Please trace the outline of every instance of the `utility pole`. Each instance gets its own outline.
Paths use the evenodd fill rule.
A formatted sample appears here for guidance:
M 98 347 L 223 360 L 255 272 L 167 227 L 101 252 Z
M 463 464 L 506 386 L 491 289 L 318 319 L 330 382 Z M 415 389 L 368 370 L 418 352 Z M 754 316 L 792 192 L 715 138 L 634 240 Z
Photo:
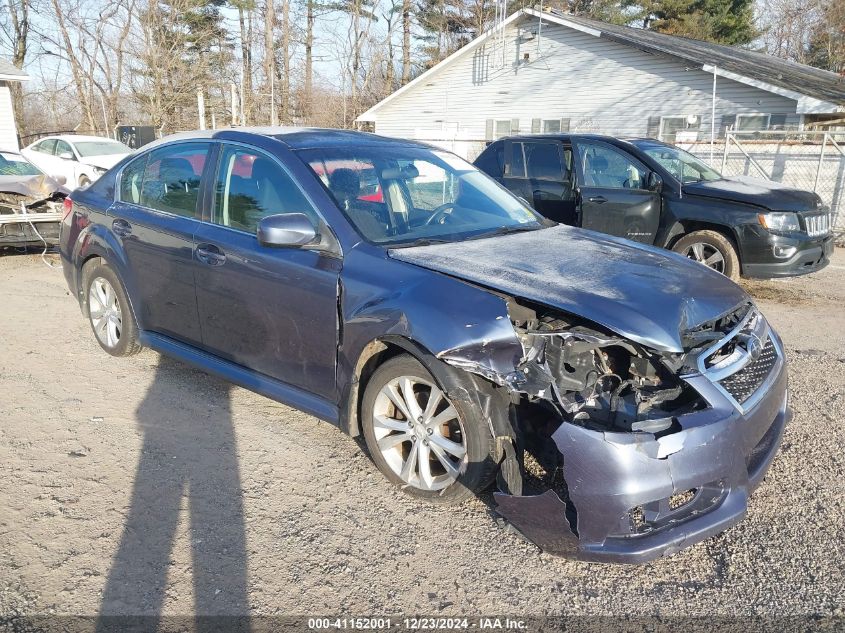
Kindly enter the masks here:
M 205 108 L 203 89 L 199 89 L 197 92 L 197 103 L 199 119 L 199 130 L 206 130 Z

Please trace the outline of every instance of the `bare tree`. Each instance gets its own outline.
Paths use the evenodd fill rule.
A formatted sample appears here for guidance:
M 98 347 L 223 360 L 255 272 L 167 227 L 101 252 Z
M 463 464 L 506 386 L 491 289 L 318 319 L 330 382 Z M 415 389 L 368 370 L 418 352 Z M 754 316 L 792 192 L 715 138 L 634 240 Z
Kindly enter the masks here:
M 276 20 L 274 0 L 265 0 L 264 25 L 264 69 L 265 87 L 267 94 L 271 95 L 270 114 L 270 125 L 278 125 L 275 109 L 275 90 L 274 86 L 275 76 L 275 56 L 274 52 L 275 48 L 274 37 Z

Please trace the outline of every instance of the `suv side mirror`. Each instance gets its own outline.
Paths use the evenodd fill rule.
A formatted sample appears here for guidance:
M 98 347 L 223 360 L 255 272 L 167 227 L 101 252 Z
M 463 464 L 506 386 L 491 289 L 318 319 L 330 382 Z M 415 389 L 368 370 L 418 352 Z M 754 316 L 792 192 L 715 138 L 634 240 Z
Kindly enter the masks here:
M 662 179 L 658 173 L 651 171 L 648 176 L 646 184 L 649 191 L 656 192 L 660 192 L 662 188 L 663 184 Z
M 257 238 L 260 245 L 271 247 L 280 247 L 299 248 L 314 243 L 318 236 L 316 228 L 310 218 L 305 213 L 289 213 L 287 214 L 278 214 L 265 217 L 259 222 L 257 230 Z

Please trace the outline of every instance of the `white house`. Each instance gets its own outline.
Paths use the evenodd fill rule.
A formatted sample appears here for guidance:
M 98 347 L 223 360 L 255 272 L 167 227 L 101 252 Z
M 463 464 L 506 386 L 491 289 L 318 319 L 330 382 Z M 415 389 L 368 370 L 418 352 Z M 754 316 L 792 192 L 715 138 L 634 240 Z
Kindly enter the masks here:
M 13 82 L 20 82 L 29 80 L 29 76 L 6 60 L 0 59 L 0 149 L 11 150 L 18 150 L 19 146 L 10 87 Z
M 799 129 L 811 122 L 845 118 L 845 92 L 845 79 L 833 73 L 742 49 L 712 44 L 550 11 L 522 9 L 362 114 L 357 121 L 373 124 L 376 133 L 427 141 L 450 149 L 472 160 L 488 141 L 508 134 L 567 131 L 605 133 L 620 136 L 650 136 L 669 141 L 707 140 L 723 136 L 726 129 Z

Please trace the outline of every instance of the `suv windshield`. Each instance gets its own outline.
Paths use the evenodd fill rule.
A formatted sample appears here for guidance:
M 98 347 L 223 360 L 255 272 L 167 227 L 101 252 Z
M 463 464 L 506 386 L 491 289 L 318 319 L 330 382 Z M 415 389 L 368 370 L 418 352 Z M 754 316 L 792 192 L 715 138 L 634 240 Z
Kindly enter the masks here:
M 129 147 L 116 141 L 102 140 L 104 141 L 78 141 L 74 142 L 77 151 L 81 157 L 85 157 L 129 153 L 132 151 Z
M 668 171 L 678 180 L 684 183 L 719 180 L 722 176 L 702 161 L 689 153 L 676 147 L 657 143 L 635 143 L 639 148 Z
M 394 246 L 426 242 L 455 241 L 502 232 L 537 229 L 549 224 L 523 203 L 469 163 L 448 152 L 432 149 L 408 147 L 364 147 L 352 148 L 322 148 L 299 151 L 299 155 L 328 189 L 340 209 L 369 242 Z
M 18 154 L 3 152 L 0 155 L 0 176 L 25 176 L 42 175 L 41 171 L 22 156 Z

